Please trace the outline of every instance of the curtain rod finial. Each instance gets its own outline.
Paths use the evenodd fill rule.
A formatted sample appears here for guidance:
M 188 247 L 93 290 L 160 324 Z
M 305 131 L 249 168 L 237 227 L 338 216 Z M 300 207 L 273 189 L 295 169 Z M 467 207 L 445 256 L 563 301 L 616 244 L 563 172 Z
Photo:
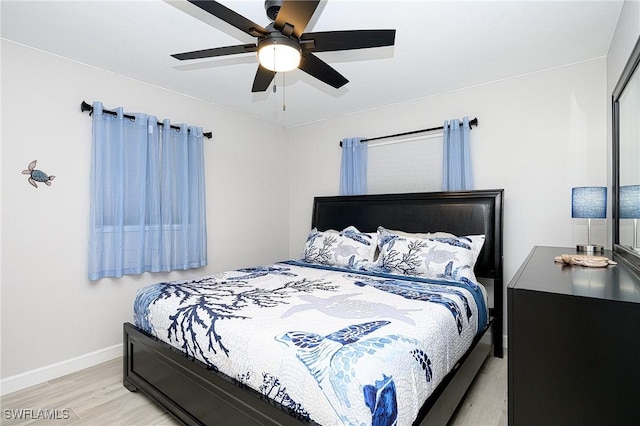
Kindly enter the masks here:
M 81 106 L 81 112 L 85 112 L 88 111 L 90 112 L 90 116 L 93 111 L 93 107 L 84 101 L 82 101 Z

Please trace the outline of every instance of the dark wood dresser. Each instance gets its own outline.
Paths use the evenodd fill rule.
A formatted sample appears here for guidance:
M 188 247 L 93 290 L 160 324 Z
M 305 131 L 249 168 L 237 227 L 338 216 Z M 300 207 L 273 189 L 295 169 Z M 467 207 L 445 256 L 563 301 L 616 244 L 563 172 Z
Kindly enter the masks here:
M 515 275 L 507 289 L 508 339 L 508 419 L 510 425 L 640 425 L 640 278 L 622 264 L 605 268 L 591 268 L 554 264 L 554 257 L 563 254 L 578 254 L 573 248 L 535 247 Z M 602 255 L 612 258 L 612 253 L 606 250 Z

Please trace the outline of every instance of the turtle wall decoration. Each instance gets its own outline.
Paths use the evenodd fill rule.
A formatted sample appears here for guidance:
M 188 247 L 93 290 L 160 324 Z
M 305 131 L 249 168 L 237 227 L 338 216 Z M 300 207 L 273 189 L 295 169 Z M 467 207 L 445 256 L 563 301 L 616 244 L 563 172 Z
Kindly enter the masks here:
M 51 186 L 52 180 L 56 177 L 52 175 L 50 176 L 44 172 L 40 170 L 34 169 L 37 163 L 36 159 L 29 164 L 27 169 L 22 171 L 22 174 L 29 175 L 28 182 L 33 186 L 37 188 L 38 187 L 36 183 L 37 182 L 45 183 L 47 186 Z

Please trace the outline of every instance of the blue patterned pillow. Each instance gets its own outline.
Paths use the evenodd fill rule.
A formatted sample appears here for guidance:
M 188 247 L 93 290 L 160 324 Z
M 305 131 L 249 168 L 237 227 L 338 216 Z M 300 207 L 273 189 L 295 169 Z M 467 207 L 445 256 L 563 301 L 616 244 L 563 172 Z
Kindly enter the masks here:
M 355 226 L 350 226 L 339 232 L 334 230 L 330 230 L 322 232 L 315 228 L 311 230 L 307 239 L 301 259 L 306 262 L 332 266 L 346 267 L 353 269 L 366 269 L 370 268 L 374 261 L 374 256 L 377 246 L 377 233 L 361 233 Z
M 485 235 L 479 235 L 459 237 L 431 238 L 419 238 L 395 233 L 379 226 L 378 231 L 378 243 L 380 251 L 375 268 L 382 272 L 431 278 L 441 278 L 459 281 L 471 280 L 477 282 L 473 269 L 485 240 Z

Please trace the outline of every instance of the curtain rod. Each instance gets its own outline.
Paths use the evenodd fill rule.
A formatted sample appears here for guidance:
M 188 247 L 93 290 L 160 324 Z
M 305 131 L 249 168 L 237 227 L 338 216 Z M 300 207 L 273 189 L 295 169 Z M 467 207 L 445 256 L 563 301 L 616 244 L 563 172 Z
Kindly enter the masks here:
M 84 101 L 82 101 L 81 106 L 81 112 L 89 111 L 90 116 L 93 112 L 93 107 Z M 112 115 L 117 115 L 117 112 L 105 109 L 103 109 L 103 112 Z M 203 132 L 203 136 L 210 139 L 212 138 L 212 132 Z M 124 117 L 132 120 L 136 118 L 134 115 L 123 114 L 123 118 Z M 181 128 L 177 126 L 171 125 L 170 128 L 179 130 Z M 163 123 L 158 122 L 157 125 L 162 125 Z
M 410 135 L 418 133 L 434 131 L 438 130 L 442 130 L 445 128 L 442 126 L 436 127 L 406 132 L 389 135 L 376 137 L 372 138 L 362 139 L 361 142 L 365 142 L 383 139 L 396 137 Z M 470 130 L 474 125 L 477 126 L 478 124 L 478 120 L 479 119 L 475 118 L 469 121 Z M 342 147 L 342 141 L 338 144 Z

